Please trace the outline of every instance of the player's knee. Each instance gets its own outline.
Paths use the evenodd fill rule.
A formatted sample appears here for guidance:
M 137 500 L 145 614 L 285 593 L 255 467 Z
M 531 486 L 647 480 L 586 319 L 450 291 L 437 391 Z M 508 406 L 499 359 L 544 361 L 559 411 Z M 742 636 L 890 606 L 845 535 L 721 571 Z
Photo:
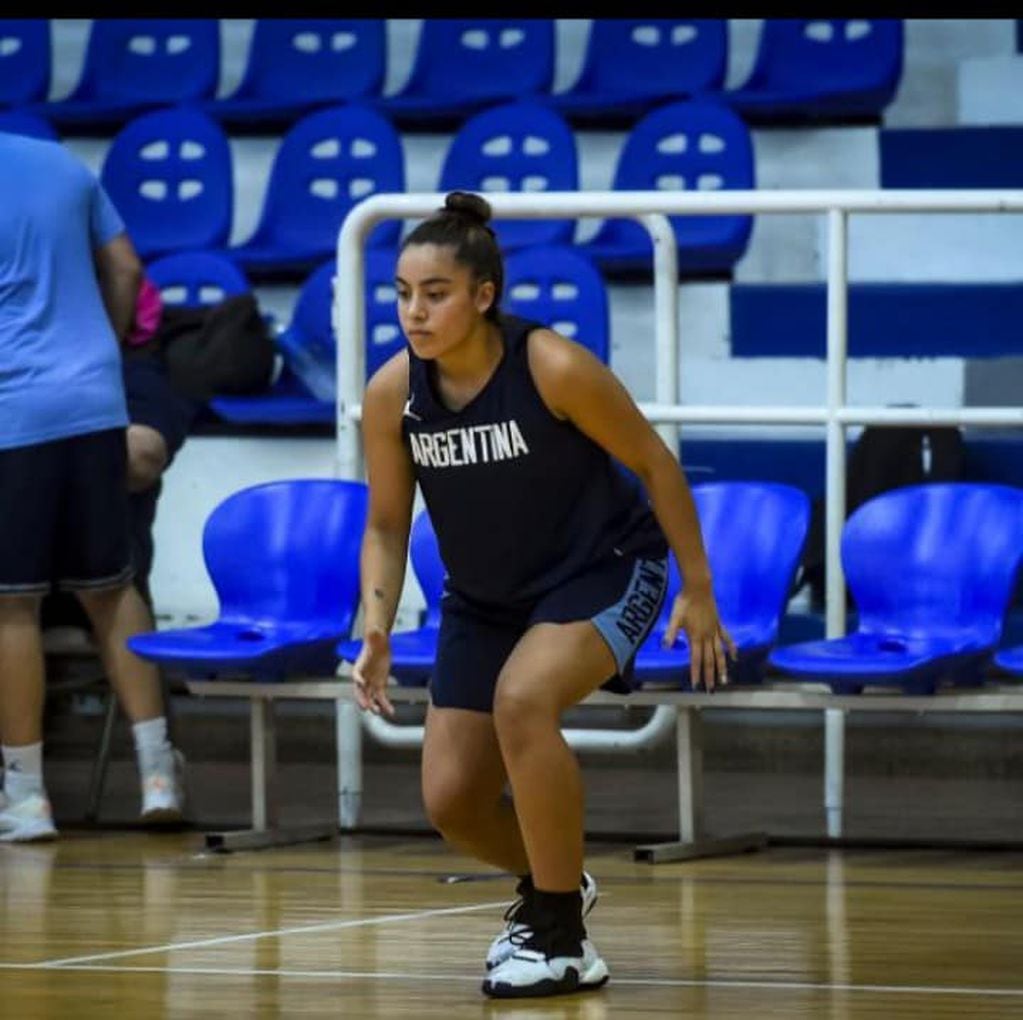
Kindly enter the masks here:
M 148 426 L 136 424 L 128 426 L 127 435 L 128 459 L 128 486 L 130 491 L 135 492 L 145 491 L 158 481 L 167 463 L 167 447 L 162 435 L 156 430 Z
M 472 831 L 479 812 L 479 803 L 469 784 L 461 782 L 456 779 L 439 780 L 434 779 L 423 783 L 423 796 L 426 813 L 431 825 L 439 832 L 448 838 Z
M 520 683 L 512 675 L 502 675 L 499 679 L 495 692 L 493 711 L 494 722 L 503 754 L 507 756 L 527 749 L 538 730 L 557 725 L 558 712 L 553 700 L 543 683 Z

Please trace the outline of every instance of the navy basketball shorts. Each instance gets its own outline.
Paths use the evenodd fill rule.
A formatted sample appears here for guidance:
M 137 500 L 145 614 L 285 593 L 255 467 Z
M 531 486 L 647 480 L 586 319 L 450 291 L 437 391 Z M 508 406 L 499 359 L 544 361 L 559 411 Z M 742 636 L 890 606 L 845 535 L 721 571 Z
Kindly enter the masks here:
M 491 713 L 498 676 L 514 647 L 529 628 L 540 623 L 592 622 L 612 651 L 618 670 L 601 685 L 618 693 L 628 693 L 635 654 L 654 626 L 664 601 L 668 575 L 667 558 L 645 559 L 621 557 L 598 564 L 544 595 L 530 607 L 514 609 L 485 607 L 449 590 L 442 597 L 442 615 L 436 659 L 429 685 L 433 705 L 440 708 L 458 708 Z
M 125 429 L 116 428 L 0 451 L 0 595 L 46 594 L 54 586 L 64 591 L 93 590 L 121 587 L 132 579 L 126 464 L 127 458 Z

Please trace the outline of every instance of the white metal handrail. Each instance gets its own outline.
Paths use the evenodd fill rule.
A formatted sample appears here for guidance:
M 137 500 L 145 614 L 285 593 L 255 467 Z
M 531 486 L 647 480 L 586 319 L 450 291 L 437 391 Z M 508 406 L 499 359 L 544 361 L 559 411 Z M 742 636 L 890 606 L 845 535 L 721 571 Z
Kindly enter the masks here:
M 826 431 L 826 632 L 829 637 L 842 635 L 845 625 L 845 589 L 840 560 L 840 539 L 845 517 L 845 426 L 858 424 L 1013 426 L 1023 425 L 1023 411 L 1018 407 L 966 408 L 859 408 L 846 405 L 846 368 L 848 344 L 848 218 L 850 214 L 1023 212 L 1023 190 L 849 190 L 726 190 L 715 192 L 607 191 L 486 194 L 496 218 L 534 219 L 554 217 L 637 218 L 654 238 L 654 265 L 657 403 L 639 406 L 668 440 L 673 434 L 663 426 L 684 423 L 824 424 Z M 678 361 L 680 354 L 674 233 L 665 218 L 670 215 L 770 214 L 821 213 L 828 218 L 826 390 L 824 407 L 747 407 L 681 406 L 678 397 Z M 333 324 L 338 342 L 337 469 L 342 478 L 364 476 L 357 431 L 365 351 L 364 240 L 375 223 L 385 219 L 420 219 L 443 207 L 444 193 L 375 195 L 356 205 L 344 221 L 338 237 Z M 842 797 L 842 712 L 827 709 L 825 800 L 829 835 L 840 836 Z

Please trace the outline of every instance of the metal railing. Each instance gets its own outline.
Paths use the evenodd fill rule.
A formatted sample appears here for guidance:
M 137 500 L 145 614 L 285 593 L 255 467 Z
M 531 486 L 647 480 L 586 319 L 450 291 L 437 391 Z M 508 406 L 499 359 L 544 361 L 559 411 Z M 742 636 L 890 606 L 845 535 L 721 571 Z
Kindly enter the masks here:
M 848 219 L 851 214 L 1023 212 L 1023 191 L 939 190 L 805 190 L 751 191 L 734 190 L 713 192 L 605 192 L 487 193 L 495 218 L 535 219 L 556 217 L 633 218 L 645 226 L 653 238 L 656 353 L 656 401 L 638 406 L 675 451 L 679 423 L 721 424 L 824 425 L 826 438 L 826 636 L 842 636 L 845 626 L 845 587 L 840 558 L 840 540 L 846 512 L 846 426 L 877 424 L 904 426 L 939 424 L 982 427 L 1023 426 L 1023 408 L 896 408 L 847 405 L 846 369 L 848 345 Z M 679 337 L 677 251 L 668 215 L 820 213 L 828 220 L 826 387 L 821 406 L 752 406 L 682 405 L 679 401 L 679 360 L 684 352 Z M 340 477 L 362 478 L 363 468 L 357 426 L 365 367 L 364 246 L 369 230 L 382 219 L 422 219 L 444 205 L 443 193 L 376 195 L 353 207 L 339 232 L 333 322 L 338 344 L 337 464 Z M 844 709 L 825 709 L 825 806 L 829 836 L 842 834 Z

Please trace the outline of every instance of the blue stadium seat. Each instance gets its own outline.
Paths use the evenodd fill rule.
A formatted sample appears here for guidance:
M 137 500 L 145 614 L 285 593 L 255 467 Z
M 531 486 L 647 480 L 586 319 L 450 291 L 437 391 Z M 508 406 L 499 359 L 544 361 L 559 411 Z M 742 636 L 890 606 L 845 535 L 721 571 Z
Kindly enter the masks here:
M 209 401 L 209 408 L 220 419 L 233 425 L 283 427 L 335 426 L 337 413 L 335 403 L 318 400 L 301 379 L 285 365 L 277 379 L 265 393 L 240 396 L 216 396 Z
M 230 296 L 248 292 L 253 288 L 242 271 L 230 260 L 214 252 L 190 251 L 172 254 L 152 261 L 146 267 L 146 274 L 159 289 L 164 304 L 170 306 L 195 307 L 214 304 Z
M 235 133 L 244 131 L 277 132 L 315 109 L 355 99 L 379 96 L 384 80 L 386 48 L 385 20 L 381 19 L 299 19 L 269 18 L 256 20 L 242 81 L 231 95 L 206 102 L 202 108 Z
M 524 20 L 424 18 L 410 77 L 398 94 L 378 98 L 379 107 L 403 130 L 452 130 L 456 123 L 490 105 L 548 93 L 553 82 L 555 51 L 555 20 L 538 18 Z
M 426 686 L 435 661 L 441 616 L 441 600 L 446 572 L 440 554 L 436 536 L 429 515 L 424 509 L 415 517 L 410 534 L 410 556 L 415 576 L 425 599 L 425 612 L 420 626 L 409 631 L 391 633 L 390 637 L 391 673 L 401 686 Z M 361 649 L 362 640 L 356 639 L 339 643 L 337 650 L 340 660 L 354 663 Z
M 391 357 L 406 346 L 406 339 L 401 329 L 397 311 L 397 297 L 395 285 L 397 250 L 379 248 L 366 250 L 366 302 L 365 306 L 366 324 L 366 379 L 370 377 Z
M 575 126 L 627 128 L 657 105 L 721 89 L 725 80 L 728 56 L 727 19 L 646 19 L 593 19 L 579 78 L 567 91 L 553 94 L 546 100 Z
M 52 64 L 50 23 L 48 19 L 24 19 L 0 18 L 0 106 L 16 106 L 37 102 L 45 102 L 48 94 Z
M 210 513 L 203 531 L 203 557 L 219 600 L 219 617 L 208 625 L 143 633 L 127 639 L 130 649 L 142 658 L 196 677 L 238 676 L 269 680 L 299 675 L 332 676 L 337 663 L 336 644 L 349 637 L 359 602 L 359 551 L 366 518 L 368 488 L 363 482 L 335 479 L 298 479 L 257 484 L 228 496 Z
M 48 141 L 60 141 L 59 135 L 50 123 L 43 117 L 25 110 L 16 108 L 8 110 L 0 110 L 0 131 L 26 136 Z
M 279 336 L 277 341 L 287 364 L 317 398 L 333 405 L 336 400 L 337 345 L 332 324 L 333 280 L 336 269 L 336 262 L 331 259 L 311 274 L 301 289 L 290 324 Z M 406 344 L 398 322 L 394 284 L 396 253 L 390 249 L 367 249 L 365 262 L 366 326 L 365 373 L 367 379 L 388 359 Z
M 801 489 L 773 482 L 714 482 L 695 484 L 692 489 L 714 582 L 714 592 L 722 622 L 735 642 L 739 654 L 736 663 L 729 663 L 729 678 L 735 682 L 756 682 L 762 679 L 765 660 L 777 637 L 809 526 L 811 501 Z M 690 688 L 690 657 L 686 633 L 680 632 L 673 647 L 666 649 L 661 646 L 674 600 L 682 585 L 674 555 L 670 557 L 669 587 L 660 619 L 636 656 L 634 685 L 667 684 Z
M 903 21 L 896 19 L 780 19 L 764 21 L 754 66 L 747 80 L 738 88 L 718 94 L 748 122 L 877 121 L 896 93 L 902 74 L 904 50 Z
M 377 192 L 403 192 L 405 184 L 404 157 L 400 137 L 390 122 L 372 110 L 356 105 L 333 107 L 306 115 L 285 134 L 275 155 L 257 228 L 248 240 L 226 251 L 255 280 L 302 279 L 335 253 L 339 230 L 346 215 L 359 201 Z M 375 226 L 367 242 L 371 247 L 396 245 L 401 227 L 396 219 Z
M 463 190 L 483 192 L 526 191 L 575 191 L 579 185 L 577 146 L 572 129 L 559 114 L 534 102 L 524 101 L 497 106 L 472 116 L 454 135 L 445 157 L 438 189 L 442 191 Z M 573 220 L 505 220 L 494 220 L 492 225 L 501 246 L 506 252 L 528 245 L 572 243 L 575 229 Z
M 220 27 L 218 19 L 116 19 L 96 18 L 91 23 L 81 77 L 69 97 L 42 104 L 37 111 L 51 118 L 59 129 L 83 133 L 107 133 L 135 117 L 154 108 L 210 99 L 215 95 L 220 73 Z
M 146 262 L 172 252 L 197 249 L 221 249 L 230 234 L 233 199 L 231 151 L 226 135 L 217 123 L 196 109 L 178 108 L 149 112 L 134 119 L 117 133 L 105 156 L 101 173 L 101 182 L 125 222 L 129 234 L 141 258 Z
M 587 347 L 607 365 L 610 356 L 609 303 L 606 285 L 599 272 L 590 260 L 569 246 L 536 246 L 517 250 L 506 258 L 503 309 L 509 313 L 540 322 Z
M 289 325 L 282 330 L 276 341 L 287 366 L 317 400 L 328 404 L 333 410 L 336 399 L 336 346 L 332 322 L 333 278 L 336 271 L 336 261 L 330 260 L 322 265 L 307 278 L 298 295 Z
M 1023 676 L 1023 645 L 1014 645 L 1010 647 L 1001 648 L 994 654 L 994 663 L 1002 670 L 1015 676 Z
M 977 683 L 998 644 L 1011 591 L 1023 553 L 1023 490 L 1007 486 L 964 482 L 915 485 L 891 490 L 869 500 L 852 513 L 843 528 L 841 552 L 843 570 L 859 615 L 857 629 L 844 637 L 777 647 L 768 659 L 776 669 L 800 679 L 828 684 L 835 693 L 859 693 L 866 685 L 896 685 L 911 693 L 932 693 L 941 683 Z
M 692 190 L 751 189 L 755 187 L 754 157 L 750 131 L 736 114 L 713 100 L 683 100 L 658 108 L 639 121 L 627 136 L 615 170 L 613 190 Z M 753 221 L 752 215 L 670 216 L 678 244 L 679 276 L 729 277 L 749 244 Z M 604 221 L 595 236 L 578 246 L 610 277 L 626 277 L 652 274 L 653 250 L 648 232 L 632 220 L 613 219 Z

